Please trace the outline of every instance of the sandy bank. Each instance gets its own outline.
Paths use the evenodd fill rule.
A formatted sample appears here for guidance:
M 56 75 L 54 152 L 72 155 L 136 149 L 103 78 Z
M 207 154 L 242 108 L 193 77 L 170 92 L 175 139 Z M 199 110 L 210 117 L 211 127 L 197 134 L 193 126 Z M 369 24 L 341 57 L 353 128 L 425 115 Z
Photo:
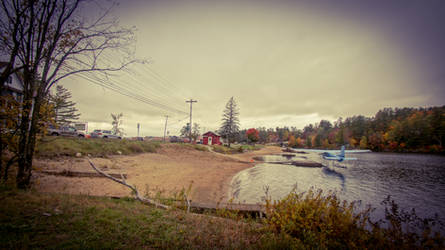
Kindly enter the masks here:
M 252 158 L 261 155 L 280 153 L 281 149 L 277 147 L 266 147 L 261 150 L 234 155 L 225 155 L 209 152 L 204 152 L 180 145 L 172 144 L 166 144 L 156 153 L 152 153 L 127 156 L 114 156 L 107 158 L 96 158 L 92 159 L 96 166 L 108 173 L 121 174 L 126 174 L 128 183 L 136 185 L 141 193 L 161 191 L 166 194 L 186 188 L 192 183 L 191 199 L 198 202 L 215 202 L 225 200 L 231 178 L 240 171 L 253 166 Z M 49 175 L 37 172 L 40 170 L 51 171 L 94 172 L 85 158 L 60 158 L 52 160 L 44 159 L 36 160 L 35 187 L 38 191 L 47 192 L 56 192 L 76 194 L 85 194 L 103 196 L 127 196 L 131 195 L 128 189 L 123 186 L 105 178 L 77 177 L 68 177 Z

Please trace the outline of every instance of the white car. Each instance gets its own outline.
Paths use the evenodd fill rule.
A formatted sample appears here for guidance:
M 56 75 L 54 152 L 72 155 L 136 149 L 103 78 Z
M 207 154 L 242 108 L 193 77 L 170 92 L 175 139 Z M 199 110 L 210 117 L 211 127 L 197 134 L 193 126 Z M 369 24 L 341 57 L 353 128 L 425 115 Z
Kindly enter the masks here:
M 94 130 L 94 131 L 90 133 L 91 138 L 105 138 L 118 139 L 122 139 L 121 137 L 113 134 L 112 133 L 110 130 Z
M 59 128 L 55 128 L 54 126 L 50 125 L 48 129 L 48 134 L 54 136 L 61 136 L 80 137 L 85 137 L 85 134 L 82 132 L 81 131 L 77 131 L 74 127 L 68 126 L 63 126 Z

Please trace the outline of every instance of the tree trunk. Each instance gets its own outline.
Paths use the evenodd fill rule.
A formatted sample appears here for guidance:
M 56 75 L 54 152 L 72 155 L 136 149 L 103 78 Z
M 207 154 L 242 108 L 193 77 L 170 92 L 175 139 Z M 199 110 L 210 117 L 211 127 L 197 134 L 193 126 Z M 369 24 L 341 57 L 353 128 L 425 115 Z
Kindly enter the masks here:
M 0 134 L 0 180 L 2 177 L 3 161 L 3 150 L 4 152 L 3 137 L 4 136 L 3 133 L 4 131 L 1 131 Z M 5 132 L 6 134 L 6 131 Z
M 37 128 L 39 119 L 41 103 L 40 98 L 35 98 L 34 106 L 32 110 L 32 116 L 29 120 L 29 111 L 23 112 L 22 122 L 21 127 L 21 131 L 19 147 L 18 158 L 18 169 L 16 183 L 17 187 L 21 189 L 26 189 L 30 187 L 30 182 L 32 174 L 32 167 L 33 157 L 36 141 Z M 26 106 L 32 106 L 31 104 Z

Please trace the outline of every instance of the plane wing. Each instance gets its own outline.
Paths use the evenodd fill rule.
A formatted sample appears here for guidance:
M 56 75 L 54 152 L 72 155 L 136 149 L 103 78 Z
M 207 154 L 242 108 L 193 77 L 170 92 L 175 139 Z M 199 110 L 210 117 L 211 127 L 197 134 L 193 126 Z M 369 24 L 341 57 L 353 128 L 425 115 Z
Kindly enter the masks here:
M 332 156 L 323 156 L 324 159 L 329 160 L 334 160 L 341 161 L 341 158 L 340 157 Z

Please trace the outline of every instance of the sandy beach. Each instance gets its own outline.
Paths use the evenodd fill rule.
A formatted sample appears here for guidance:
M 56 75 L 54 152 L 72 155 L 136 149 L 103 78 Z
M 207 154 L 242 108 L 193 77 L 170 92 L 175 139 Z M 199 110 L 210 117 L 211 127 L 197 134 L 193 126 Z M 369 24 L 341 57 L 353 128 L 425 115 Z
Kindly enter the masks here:
M 144 194 L 148 192 L 152 194 L 161 191 L 165 196 L 191 186 L 190 198 L 195 202 L 210 203 L 228 200 L 227 193 L 232 177 L 240 171 L 255 166 L 254 156 L 281 153 L 281 148 L 272 146 L 268 146 L 256 151 L 252 151 L 240 154 L 228 155 L 211 152 L 205 152 L 181 145 L 171 144 L 165 144 L 155 153 L 148 153 L 126 156 L 121 155 L 104 158 L 92 158 L 93 163 L 106 173 L 123 174 L 127 175 L 127 182 L 137 187 L 140 193 Z M 55 159 L 39 159 L 35 160 L 34 185 L 35 189 L 41 192 L 51 192 L 77 194 L 85 194 L 97 196 L 131 196 L 130 190 L 122 185 L 105 178 L 89 177 L 70 177 L 49 175 L 41 172 L 59 172 L 66 171 L 84 173 L 95 173 L 85 158 L 64 157 Z

